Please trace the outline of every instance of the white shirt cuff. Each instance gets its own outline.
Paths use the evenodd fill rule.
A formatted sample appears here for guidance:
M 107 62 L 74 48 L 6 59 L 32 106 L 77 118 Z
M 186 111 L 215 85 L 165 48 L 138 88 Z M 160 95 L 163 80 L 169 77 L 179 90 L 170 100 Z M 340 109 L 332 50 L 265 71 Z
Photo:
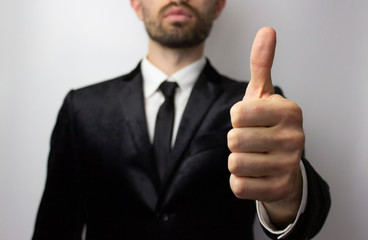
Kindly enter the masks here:
M 273 234 L 278 235 L 278 239 L 281 239 L 287 236 L 291 231 L 295 225 L 298 220 L 300 216 L 304 211 L 306 206 L 308 193 L 308 186 L 307 177 L 304 165 L 301 160 L 300 163 L 300 167 L 302 175 L 303 183 L 302 199 L 301 202 L 295 221 L 287 226 L 285 229 L 279 230 L 272 224 L 270 220 L 266 210 L 264 206 L 261 201 L 256 201 L 256 205 L 258 217 L 260 222 L 264 228 L 268 231 Z

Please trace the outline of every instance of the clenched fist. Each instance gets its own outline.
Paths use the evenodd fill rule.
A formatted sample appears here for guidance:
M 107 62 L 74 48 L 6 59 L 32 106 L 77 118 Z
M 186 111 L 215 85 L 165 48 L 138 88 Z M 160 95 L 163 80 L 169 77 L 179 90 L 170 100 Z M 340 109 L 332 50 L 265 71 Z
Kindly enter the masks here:
M 231 152 L 228 161 L 228 166 L 231 173 L 230 182 L 231 189 L 238 198 L 259 200 L 263 203 L 273 224 L 278 227 L 285 227 L 294 220 L 300 205 L 302 190 L 302 178 L 299 164 L 304 146 L 305 137 L 302 126 L 302 112 L 299 106 L 294 102 L 274 93 L 274 89 L 271 79 L 271 71 L 276 45 L 276 33 L 271 27 L 265 27 L 258 31 L 254 41 L 250 57 L 251 79 L 249 83 L 243 100 L 235 104 L 230 111 L 233 129 L 228 132 L 228 146 Z

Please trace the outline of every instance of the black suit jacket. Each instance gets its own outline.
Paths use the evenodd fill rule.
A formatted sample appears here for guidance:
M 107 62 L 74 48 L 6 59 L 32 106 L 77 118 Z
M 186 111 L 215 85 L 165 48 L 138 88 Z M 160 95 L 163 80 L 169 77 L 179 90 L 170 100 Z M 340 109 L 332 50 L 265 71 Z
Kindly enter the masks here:
M 242 99 L 247 83 L 233 81 L 219 74 L 208 62 L 193 89 L 183 116 L 170 160 L 169 174 L 162 187 L 159 187 L 157 168 L 152 158 L 152 147 L 148 138 L 144 108 L 142 85 L 142 77 L 139 66 L 129 74 L 112 80 L 70 92 L 67 96 L 61 109 L 52 136 L 46 185 L 37 218 L 33 239 L 62 239 L 67 240 L 80 239 L 83 224 L 87 225 L 87 240 L 123 239 L 253 239 L 252 226 L 255 213 L 254 201 L 236 199 L 229 186 L 227 133 L 231 128 L 229 110 L 233 104 Z M 327 215 L 330 203 L 328 187 L 308 163 L 304 161 L 308 174 L 309 194 L 307 208 L 293 232 L 289 235 L 289 239 L 302 239 L 315 235 L 321 227 Z

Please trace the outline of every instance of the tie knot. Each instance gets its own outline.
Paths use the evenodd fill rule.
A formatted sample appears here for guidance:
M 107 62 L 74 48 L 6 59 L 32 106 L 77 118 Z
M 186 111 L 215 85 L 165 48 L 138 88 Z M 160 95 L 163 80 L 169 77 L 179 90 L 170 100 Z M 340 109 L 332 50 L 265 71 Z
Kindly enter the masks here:
M 165 99 L 168 98 L 172 98 L 174 96 L 175 90 L 177 87 L 178 86 L 176 82 L 170 82 L 166 81 L 162 83 L 159 88 L 160 88 L 160 89 L 165 97 Z

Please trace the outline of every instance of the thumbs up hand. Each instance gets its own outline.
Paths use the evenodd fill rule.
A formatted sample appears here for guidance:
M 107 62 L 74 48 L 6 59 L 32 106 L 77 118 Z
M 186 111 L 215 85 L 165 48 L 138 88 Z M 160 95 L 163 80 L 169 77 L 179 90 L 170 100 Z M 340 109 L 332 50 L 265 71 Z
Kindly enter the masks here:
M 232 191 L 238 198 L 258 200 L 262 202 L 266 209 L 272 223 L 277 227 L 283 228 L 294 221 L 300 205 L 302 190 L 302 178 L 299 164 L 304 146 L 305 137 L 302 127 L 302 112 L 299 106 L 293 102 L 280 96 L 274 94 L 274 89 L 271 79 L 271 71 L 276 45 L 276 33 L 271 27 L 265 27 L 258 31 L 253 44 L 250 61 L 251 73 L 251 79 L 249 83 L 243 100 L 235 104 L 230 111 L 233 128 L 228 134 L 228 146 L 231 152 L 228 161 L 228 168 L 231 173 L 230 184 Z

